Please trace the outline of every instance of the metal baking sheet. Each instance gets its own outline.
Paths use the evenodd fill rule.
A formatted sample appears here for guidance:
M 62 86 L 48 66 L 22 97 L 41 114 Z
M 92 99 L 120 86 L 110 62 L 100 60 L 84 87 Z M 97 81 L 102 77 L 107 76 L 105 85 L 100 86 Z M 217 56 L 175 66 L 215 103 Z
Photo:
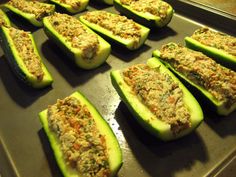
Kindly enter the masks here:
M 174 6 L 177 11 L 181 14 L 185 16 L 187 16 L 196 21 L 200 21 L 201 23 L 209 26 L 210 25 L 216 28 L 221 28 L 221 30 L 224 30 L 229 33 L 235 34 L 236 18 L 235 8 L 236 6 L 236 1 L 234 0 L 223 0 L 225 1 L 219 0 L 174 0 L 176 1 L 170 0 L 166 0 L 166 2 L 167 2 Z
M 232 15 L 236 16 L 236 4 L 235 0 L 223 0 L 225 1 L 219 0 L 212 0 L 214 1 L 210 0 L 186 0 L 188 1 L 192 1 L 192 2 L 201 4 L 201 5 L 213 8 L 216 10 Z
M 66 97 L 75 91 L 80 90 L 97 108 L 103 116 L 110 124 L 118 139 L 123 152 L 124 163 L 117 177 L 179 177 L 220 176 L 235 176 L 236 172 L 235 158 L 236 146 L 236 112 L 224 118 L 208 113 L 206 105 L 203 108 L 205 112 L 205 120 L 196 131 L 189 135 L 178 140 L 167 142 L 162 142 L 158 140 L 145 131 L 135 122 L 132 116 L 111 85 L 109 74 L 111 70 L 120 69 L 138 63 L 144 63 L 151 55 L 152 51 L 171 41 L 184 44 L 184 37 L 192 34 L 195 29 L 199 28 L 202 24 L 180 15 L 176 12 L 171 22 L 166 28 L 153 30 L 149 36 L 144 46 L 136 51 L 127 51 L 114 45 L 111 54 L 105 64 L 96 69 L 87 71 L 79 69 L 73 65 L 63 53 L 52 43 L 47 38 L 42 29 L 35 28 L 20 19 L 20 18 L 10 14 L 10 17 L 15 25 L 23 29 L 32 31 L 36 41 L 40 53 L 46 65 L 54 78 L 54 82 L 51 87 L 40 90 L 36 90 L 29 88 L 23 84 L 14 76 L 5 60 L 5 56 L 0 48 L 0 167 L 0 177 L 58 177 L 62 176 L 54 158 L 48 141 L 38 118 L 38 113 L 46 108 L 47 105 L 55 103 L 56 99 Z M 90 4 L 87 10 L 96 9 L 101 9 L 115 12 L 114 8 L 106 6 L 94 4 Z M 217 30 L 228 31 L 224 27 Z

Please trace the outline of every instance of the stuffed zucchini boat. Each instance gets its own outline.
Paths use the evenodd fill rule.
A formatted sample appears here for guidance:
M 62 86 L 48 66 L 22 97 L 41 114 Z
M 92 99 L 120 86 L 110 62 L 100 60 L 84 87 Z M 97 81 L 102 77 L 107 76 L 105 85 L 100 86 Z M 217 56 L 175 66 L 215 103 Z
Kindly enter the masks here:
M 43 25 L 42 20 L 45 16 L 48 16 L 54 13 L 55 7 L 55 5 L 44 3 L 36 1 L 20 0 L 11 0 L 4 4 L 4 8 L 5 7 L 11 11 L 19 16 L 20 16 L 28 21 L 32 24 L 37 27 L 41 27 Z
M 191 132 L 202 122 L 203 118 L 202 110 L 196 99 L 192 95 L 176 77 L 159 61 L 155 58 L 152 58 L 147 61 L 147 64 L 138 64 L 122 70 L 111 71 L 111 80 L 114 87 L 122 99 L 139 123 L 152 134 L 165 141 L 176 139 L 181 137 Z
M 47 36 L 59 46 L 68 56 L 71 59 L 75 62 L 78 67 L 85 69 L 92 69 L 97 67 L 103 64 L 108 57 L 110 53 L 111 49 L 110 44 L 108 43 L 90 29 L 84 25 L 76 18 L 69 15 L 65 14 L 54 13 L 54 14 L 43 19 L 44 26 L 44 30 Z
M 88 4 L 89 0 L 51 0 L 49 1 L 59 6 L 63 9 L 69 12 L 70 13 L 74 14 L 75 13 L 81 12 L 81 11 L 85 10 Z
M 7 27 L 11 25 L 10 22 L 9 18 L 7 16 L 4 11 L 3 12 L 0 8 L 0 26 L 7 26 Z
M 133 50 L 137 49 L 141 46 L 142 46 L 145 41 L 146 40 L 149 33 L 150 29 L 147 28 L 141 25 L 140 25 L 132 20 L 128 19 L 124 16 L 119 15 L 104 11 L 91 11 L 79 17 L 80 21 L 92 29 L 96 32 L 107 38 L 107 39 L 120 45 L 128 49 Z
M 214 59 L 219 63 L 236 71 L 236 37 L 231 36 L 220 32 L 214 31 L 206 27 L 202 27 L 204 28 L 197 29 L 193 34 L 191 37 L 187 37 L 185 38 L 186 46 L 192 49 L 200 51 L 206 55 Z
M 151 28 L 155 27 L 160 28 L 165 26 L 171 21 L 174 11 L 171 5 L 161 0 L 114 0 L 114 6 L 118 11 L 137 22 L 143 25 Z
M 228 115 L 236 109 L 236 72 L 233 71 L 218 64 L 212 59 L 208 57 L 200 52 L 195 51 L 174 43 L 168 43 L 170 44 L 163 45 L 160 51 L 156 50 L 153 53 L 154 56 L 160 59 L 164 62 L 166 66 L 174 72 L 188 84 L 197 95 L 206 104 L 220 115 Z
M 18 78 L 27 84 L 35 88 L 42 88 L 52 84 L 53 80 L 50 74 L 46 68 L 39 54 L 32 35 L 30 32 L 26 32 L 22 30 L 16 29 L 12 27 L 6 27 L 2 26 L 0 29 L 0 39 L 1 45 L 7 60 L 10 66 L 15 73 Z
M 86 176 L 107 177 L 112 177 L 116 175 L 122 165 L 122 155 L 120 147 L 115 135 L 110 127 L 93 105 L 79 92 L 76 92 L 71 95 L 63 99 L 58 99 L 54 105 L 49 105 L 47 109 L 39 113 L 41 123 L 48 138 L 58 165 L 65 177 L 82 177 Z

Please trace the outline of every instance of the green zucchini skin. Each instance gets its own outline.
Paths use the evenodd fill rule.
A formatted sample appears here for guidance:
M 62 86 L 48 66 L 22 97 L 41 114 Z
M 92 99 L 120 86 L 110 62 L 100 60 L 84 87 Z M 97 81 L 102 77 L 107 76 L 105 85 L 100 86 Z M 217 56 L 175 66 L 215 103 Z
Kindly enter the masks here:
M 129 18 L 130 18 L 139 23 L 150 28 L 161 28 L 167 25 L 171 20 L 173 16 L 174 12 L 173 8 L 170 5 L 170 8 L 168 10 L 168 14 L 166 19 L 165 20 L 161 20 L 160 17 L 159 17 L 152 15 L 147 15 L 143 13 L 133 10 L 128 6 L 127 5 L 123 5 L 120 1 L 121 0 L 114 0 L 114 5 L 115 9 L 123 14 Z
M 74 8 L 70 5 L 63 3 L 61 3 L 57 0 L 51 0 L 49 1 L 57 5 L 58 6 L 59 6 L 68 12 L 72 14 L 74 14 L 82 11 L 85 10 L 88 4 L 89 0 L 79 0 L 77 1 L 81 3 L 79 8 L 76 9 Z
M 207 107 L 211 109 L 214 113 L 215 112 L 220 115 L 225 116 L 229 115 L 229 114 L 235 110 L 236 110 L 236 103 L 231 106 L 230 108 L 226 108 L 226 105 L 223 103 L 215 99 L 212 94 L 202 87 L 194 83 L 179 72 L 174 69 L 171 65 L 160 58 L 160 51 L 158 50 L 154 50 L 153 52 L 153 56 L 157 58 L 168 68 L 176 74 L 187 87 L 191 90 L 194 95 L 200 99 L 198 99 L 203 105 L 207 105 Z
M 43 25 L 43 24 L 42 20 L 38 20 L 36 19 L 34 14 L 27 13 L 20 10 L 7 3 L 5 3 L 4 6 L 6 8 L 14 13 L 19 16 L 27 20 L 28 22 L 37 27 L 42 27 Z M 49 4 L 47 4 L 47 5 L 52 7 L 53 9 L 54 10 L 50 13 L 53 14 L 55 10 L 55 5 Z M 45 2 L 44 4 L 46 4 Z
M 103 28 L 98 25 L 91 23 L 82 17 L 84 16 L 82 14 L 79 18 L 80 21 L 90 28 L 103 37 L 109 41 L 119 45 L 130 50 L 135 50 L 139 48 L 143 45 L 147 38 L 149 34 L 150 30 L 150 29 L 137 23 L 136 24 L 141 27 L 141 37 L 139 42 L 136 46 L 133 40 L 125 40 L 121 38 L 118 36 L 114 35 L 109 31 Z
M 184 136 L 188 134 L 198 127 L 203 120 L 203 113 L 201 108 L 198 102 L 182 83 L 158 60 L 155 58 L 150 58 L 147 62 L 148 66 L 155 68 L 160 67 L 160 71 L 166 73 L 171 76 L 174 81 L 179 83 L 179 85 L 182 90 L 184 94 L 184 101 L 188 107 L 191 113 L 191 117 L 190 119 L 192 126 L 189 128 L 181 131 L 179 134 L 175 135 L 171 132 L 170 125 L 156 118 L 156 116 L 138 99 L 136 95 L 132 94 L 131 88 L 127 85 L 123 79 L 122 75 L 120 74 L 120 70 L 112 71 L 110 74 L 112 84 L 123 101 L 139 123 L 148 131 L 155 136 L 163 141 L 167 141 L 177 139 Z
M 96 56 L 92 59 L 92 62 L 85 62 L 81 55 L 81 51 L 77 49 L 71 47 L 69 43 L 56 31 L 50 23 L 46 16 L 43 20 L 45 34 L 47 35 L 49 39 L 53 41 L 68 57 L 70 59 L 79 67 L 86 70 L 91 69 L 97 68 L 99 66 L 104 63 L 110 54 L 111 50 L 111 48 L 110 44 L 105 41 L 104 39 L 97 35 L 99 40 L 100 46 L 99 44 L 99 49 Z M 86 29 L 92 33 L 95 33 L 87 27 L 88 26 L 83 25 Z
M 85 104 L 93 116 L 99 130 L 101 134 L 105 135 L 106 142 L 108 151 L 110 168 L 111 172 L 111 177 L 115 176 L 118 172 L 122 165 L 123 161 L 122 153 L 118 142 L 115 135 L 110 127 L 93 105 L 87 99 L 83 94 L 79 92 L 74 92 L 71 96 L 75 97 L 80 100 L 82 104 Z M 75 170 L 72 170 L 65 162 L 62 151 L 60 149 L 60 145 L 57 137 L 55 133 L 51 131 L 48 124 L 47 115 L 47 109 L 39 113 L 39 118 L 45 132 L 48 138 L 50 144 L 54 153 L 55 158 L 59 167 L 61 171 L 65 177 L 81 177 L 83 176 L 78 175 Z
M 236 71 L 236 56 L 231 55 L 226 52 L 223 51 L 215 48 L 213 47 L 207 46 L 190 37 L 185 37 L 185 42 L 187 47 L 192 49 L 195 50 L 199 51 L 212 58 L 216 60 L 216 62 L 217 62 L 223 65 Z
M 108 5 L 113 5 L 114 1 L 113 3 L 113 0 L 94 0 L 99 3 L 104 3 Z
M 4 22 L 5 20 L 5 25 L 3 26 L 11 26 L 11 23 L 8 17 L 3 10 L 0 9 L 0 15 L 4 16 L 3 17 Z M 1 27 L 1 23 L 0 25 Z
M 44 74 L 43 79 L 40 81 L 38 81 L 36 77 L 30 73 L 28 71 L 23 63 L 23 62 L 18 53 L 9 34 L 9 31 L 7 27 L 2 26 L 0 29 L 0 42 L 5 55 L 8 62 L 11 68 L 18 78 L 25 83 L 30 86 L 34 88 L 43 88 L 52 84 L 53 80 L 45 65 L 44 65 L 42 60 L 39 54 L 33 38 L 32 34 L 29 34 L 31 39 L 32 44 L 34 47 L 35 54 L 38 55 L 41 60 L 41 64 Z

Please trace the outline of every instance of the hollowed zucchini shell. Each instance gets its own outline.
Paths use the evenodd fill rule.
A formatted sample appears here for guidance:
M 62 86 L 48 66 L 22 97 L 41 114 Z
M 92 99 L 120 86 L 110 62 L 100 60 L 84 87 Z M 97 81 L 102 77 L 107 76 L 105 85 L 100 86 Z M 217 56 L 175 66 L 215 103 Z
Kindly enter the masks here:
M 143 25 L 152 28 L 160 28 L 165 26 L 171 21 L 174 11 L 171 5 L 167 11 L 167 16 L 165 19 L 161 19 L 159 16 L 153 15 L 149 13 L 139 12 L 130 8 L 129 6 L 122 4 L 120 0 L 114 0 L 114 6 L 116 9 L 116 10 L 120 12 L 126 16 Z
M 105 61 L 108 57 L 110 53 L 111 49 L 111 47 L 109 43 L 108 43 L 103 39 L 99 36 L 97 35 L 99 42 L 99 48 L 96 54 L 90 61 L 86 61 L 82 56 L 82 52 L 80 49 L 71 47 L 70 42 L 66 41 L 66 39 L 55 30 L 49 21 L 47 17 L 46 16 L 43 20 L 44 28 L 46 35 L 60 47 L 70 59 L 74 61 L 78 67 L 85 69 L 92 69 L 97 67 L 104 63 Z M 82 24 L 89 32 L 94 33 L 93 31 L 86 26 Z
M 3 10 L 0 9 L 0 16 L 1 14 L 5 23 L 5 26 L 10 26 L 11 24 L 9 19 Z M 1 27 L 1 23 L 0 25 Z
M 106 140 L 106 144 L 108 151 L 108 155 L 111 174 L 111 177 L 116 175 L 122 165 L 122 153 L 118 142 L 112 130 L 108 124 L 102 117 L 98 111 L 96 109 L 81 93 L 77 92 L 76 92 L 71 95 L 71 96 L 77 98 L 81 103 L 86 105 L 91 114 L 95 121 L 98 129 L 100 133 L 104 136 Z M 61 171 L 65 177 L 83 177 L 79 175 L 78 175 L 77 171 L 73 169 L 69 166 L 66 163 L 64 159 L 62 151 L 61 152 L 59 141 L 55 133 L 50 130 L 47 117 L 47 109 L 39 113 L 39 117 L 42 125 L 47 136 L 55 156 L 58 165 L 61 170 Z
M 160 73 L 166 73 L 171 76 L 171 77 L 175 82 L 179 83 L 179 86 L 183 92 L 184 98 L 183 96 L 184 102 L 188 108 L 191 114 L 191 118 L 190 119 L 191 123 L 191 127 L 181 131 L 181 132 L 175 136 L 171 130 L 171 126 L 157 118 L 138 98 L 136 95 L 134 95 L 130 87 L 126 83 L 123 79 L 123 77 L 120 70 L 112 71 L 110 76 L 111 78 L 112 84 L 123 101 L 134 116 L 139 123 L 148 131 L 154 135 L 162 140 L 166 141 L 176 139 L 182 137 L 187 134 L 191 132 L 202 122 L 203 118 L 203 113 L 201 108 L 198 102 L 181 82 L 163 65 L 160 61 L 155 58 L 152 58 L 147 61 L 147 65 L 152 68 L 160 67 Z
M 132 39 L 125 39 L 113 34 L 112 33 L 112 32 L 104 28 L 99 26 L 99 25 L 91 23 L 82 17 L 84 16 L 82 14 L 79 18 L 82 23 L 83 23 L 93 30 L 97 33 L 99 34 L 108 40 L 124 47 L 130 50 L 134 50 L 137 49 L 143 45 L 146 40 L 148 35 L 150 31 L 150 29 L 143 26 L 137 23 L 136 24 L 141 27 L 141 36 L 140 40 L 137 45 L 136 42 Z
M 5 3 L 4 6 L 5 7 L 17 15 L 25 19 L 33 25 L 37 27 L 42 27 L 43 25 L 43 24 L 42 20 L 37 20 L 34 14 L 24 12 L 7 3 Z M 55 5 L 49 4 L 44 3 L 45 5 L 53 7 L 53 11 L 50 13 L 53 14 L 55 9 Z
M 223 115 L 225 116 L 229 114 L 235 110 L 236 108 L 236 103 L 234 103 L 231 107 L 227 108 L 226 104 L 221 101 L 216 100 L 216 99 L 212 94 L 202 87 L 194 83 L 186 77 L 181 73 L 175 70 L 169 63 L 165 61 L 160 58 L 160 52 L 159 50 L 155 50 L 153 53 L 153 56 L 161 60 L 165 65 L 168 68 L 172 71 L 179 76 L 179 77 L 192 91 L 199 99 L 203 104 L 208 106 L 211 110 L 219 114 L 219 115 Z
M 41 61 L 41 66 L 43 70 L 44 75 L 42 80 L 39 81 L 35 76 L 28 71 L 23 61 L 20 57 L 11 37 L 9 33 L 9 29 L 6 27 L 2 26 L 0 29 L 0 39 L 1 45 L 7 60 L 14 73 L 15 73 L 18 78 L 27 84 L 35 88 L 42 88 L 52 84 L 53 80 L 45 65 L 43 63 L 39 54 L 33 38 L 32 34 L 29 34 L 32 44 L 33 45 L 35 54 L 38 55 Z
M 79 4 L 80 2 L 80 7 L 78 8 L 74 8 L 70 5 L 63 3 L 58 0 L 51 0 L 49 1 L 59 6 L 64 9 L 70 13 L 74 14 L 75 13 L 81 12 L 82 11 L 87 7 L 89 0 L 78 0 Z
M 214 59 L 215 59 L 215 61 L 219 63 L 236 71 L 236 56 L 231 55 L 224 51 L 213 47 L 207 46 L 190 37 L 185 37 L 185 42 L 187 47 L 190 48 L 194 50 L 200 51 L 206 55 Z

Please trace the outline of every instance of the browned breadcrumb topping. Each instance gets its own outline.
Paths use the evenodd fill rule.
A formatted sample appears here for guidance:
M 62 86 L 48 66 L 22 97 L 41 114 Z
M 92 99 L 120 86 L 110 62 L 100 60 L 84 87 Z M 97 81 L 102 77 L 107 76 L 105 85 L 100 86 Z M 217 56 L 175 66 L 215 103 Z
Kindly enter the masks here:
M 195 31 L 193 35 L 190 37 L 196 40 L 205 45 L 219 49 L 225 51 L 230 54 L 234 56 L 236 56 L 236 37 L 231 36 L 224 33 L 218 32 L 209 29 L 209 28 L 203 27 L 205 28 L 201 28 Z
M 187 128 L 191 127 L 190 117 L 190 113 L 183 100 L 183 93 L 179 86 L 168 74 L 160 72 L 159 68 L 151 68 L 145 64 L 138 64 L 128 68 L 123 71 L 123 76 L 125 81 L 132 89 L 135 95 L 137 95 L 139 99 L 143 102 L 156 117 L 166 123 L 170 124 L 173 134 L 177 134 L 183 130 Z
M 162 46 L 161 53 L 161 58 L 167 62 L 171 64 L 172 67 L 185 76 L 190 80 L 196 84 L 204 88 L 211 93 L 216 100 L 224 102 L 226 105 L 226 107 L 230 107 L 232 104 L 236 103 L 236 72 L 235 72 L 216 63 L 215 61 L 201 53 L 192 50 L 174 43 L 169 43 L 169 44 Z
M 2 26 L 8 26 L 7 22 L 5 21 L 3 12 L 1 10 L 0 8 L 0 26 L 4 25 Z
M 65 38 L 67 39 L 65 40 L 71 43 L 71 47 L 80 49 L 82 52 L 82 57 L 85 59 L 91 59 L 96 55 L 99 48 L 99 41 L 97 35 L 91 32 L 84 27 L 78 19 L 69 15 L 65 14 L 53 13 L 55 14 L 49 17 L 48 18 L 50 22 L 56 31 Z
M 42 67 L 41 59 L 39 57 L 34 48 L 34 46 L 30 37 L 29 32 L 24 32 L 26 31 L 16 29 L 12 27 L 9 28 L 11 38 L 18 53 L 28 71 L 29 72 L 36 77 L 39 81 L 43 79 L 44 73 Z
M 158 16 L 162 19 L 165 19 L 167 16 L 168 15 L 167 12 L 170 7 L 171 6 L 167 3 L 161 0 L 120 0 L 121 3 L 128 6 L 132 9 L 139 12 L 149 13 L 153 15 Z
M 91 23 L 92 23 L 96 24 L 112 32 L 113 34 L 118 36 L 122 38 L 129 39 L 133 39 L 139 42 L 141 35 L 141 27 L 136 24 L 133 20 L 127 19 L 127 17 L 116 14 L 114 14 L 104 11 L 94 11 L 90 12 L 87 12 L 84 16 L 83 14 L 83 18 Z
M 107 152 L 106 141 L 104 135 L 100 134 L 97 128 L 96 123 L 94 119 L 88 109 L 86 105 L 82 104 L 77 98 L 71 96 L 66 98 L 62 100 L 57 100 L 57 103 L 48 107 L 48 120 L 50 129 L 55 133 L 59 141 L 61 150 L 62 150 L 66 163 L 72 168 L 76 169 L 81 176 L 88 177 L 106 177 L 110 176 L 110 172 Z
M 60 3 L 61 3 L 69 5 L 74 9 L 79 9 L 81 5 L 81 0 L 56 0 Z
M 44 18 L 43 17 L 51 15 L 54 11 L 54 7 L 55 6 L 44 3 L 36 1 L 20 0 L 11 0 L 7 3 L 10 5 L 26 13 L 34 14 L 36 19 L 40 21 Z

